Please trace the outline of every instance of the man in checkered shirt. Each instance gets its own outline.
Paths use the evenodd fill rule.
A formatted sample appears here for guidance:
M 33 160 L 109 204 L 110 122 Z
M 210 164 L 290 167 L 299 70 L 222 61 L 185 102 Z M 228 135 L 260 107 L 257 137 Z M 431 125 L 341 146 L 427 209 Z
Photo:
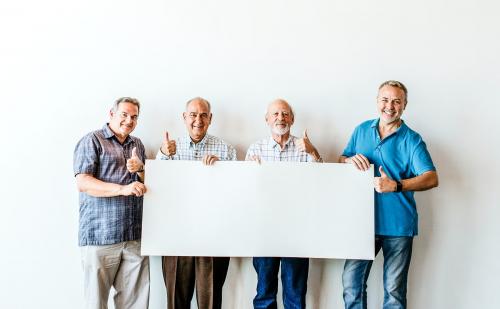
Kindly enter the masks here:
M 167 292 L 167 304 L 169 309 L 184 309 L 190 307 L 195 285 L 198 305 L 198 309 L 217 309 L 222 307 L 222 290 L 229 264 L 229 257 L 186 257 L 164 256 L 162 260 L 163 275 Z M 166 131 L 164 140 L 156 158 L 166 160 L 195 160 L 202 161 L 206 165 L 211 165 L 220 160 L 225 161 L 236 160 L 236 149 L 217 137 L 207 134 L 208 127 L 211 123 L 212 116 L 209 102 L 202 98 L 198 97 L 186 102 L 186 110 L 183 115 L 188 134 L 172 141 Z M 176 235 L 169 236 L 176 237 Z
M 271 137 L 260 140 L 250 146 L 246 155 L 246 160 L 262 161 L 284 161 L 307 162 L 322 162 L 320 155 L 309 139 L 305 130 L 302 138 L 298 138 L 290 134 L 290 129 L 294 122 L 294 114 L 290 105 L 284 99 L 277 99 L 269 104 L 265 119 L 271 130 Z M 305 298 L 307 290 L 307 282 L 309 262 L 308 258 L 278 257 L 253 257 L 253 264 L 258 276 L 257 293 L 253 301 L 254 308 L 277 308 L 276 296 L 278 288 L 278 272 L 281 264 L 281 274 L 283 290 L 283 300 L 285 308 L 305 308 Z
M 110 111 L 110 120 L 103 128 L 89 133 L 78 142 L 74 152 L 74 172 L 80 195 L 79 245 L 81 246 L 82 262 L 84 273 L 84 288 L 85 308 L 107 308 L 109 292 L 112 285 L 116 291 L 114 298 L 115 308 L 147 308 L 149 301 L 149 259 L 140 255 L 143 194 L 147 191 L 143 183 L 144 171 L 145 150 L 141 140 L 130 135 L 137 125 L 140 107 L 139 101 L 133 98 L 124 97 L 117 100 Z

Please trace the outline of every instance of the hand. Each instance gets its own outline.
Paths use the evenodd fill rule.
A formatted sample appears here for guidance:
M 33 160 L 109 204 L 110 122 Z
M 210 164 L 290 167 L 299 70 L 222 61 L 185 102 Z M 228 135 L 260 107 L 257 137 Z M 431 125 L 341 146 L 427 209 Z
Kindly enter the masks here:
M 382 167 L 383 166 L 379 166 L 379 171 L 381 175 L 380 177 L 374 177 L 374 185 L 375 189 L 378 193 L 395 192 L 397 186 L 396 181 L 393 180 L 387 176 Z
M 369 160 L 363 155 L 361 154 L 357 154 L 353 156 L 345 159 L 345 162 L 348 163 L 353 164 L 357 169 L 362 171 L 366 171 L 370 169 L 370 164 Z
M 176 142 L 175 140 L 171 140 L 169 139 L 169 135 L 167 131 L 165 131 L 165 138 L 162 144 L 161 148 L 161 152 L 166 155 L 169 156 L 175 155 L 176 153 Z
M 249 161 L 254 161 L 258 163 L 259 164 L 261 164 L 261 157 L 257 155 L 252 155 L 254 156 L 250 156 L 246 159 Z
M 121 190 L 120 191 L 121 195 L 127 196 L 134 195 L 138 197 L 139 197 L 145 194 L 147 190 L 145 185 L 140 182 L 136 181 L 134 182 L 133 182 L 128 185 L 122 186 Z
M 135 146 L 132 150 L 132 154 L 130 159 L 128 159 L 126 163 L 127 169 L 130 173 L 134 173 L 143 170 L 144 165 L 143 164 L 141 160 L 137 155 L 136 151 L 136 147 Z
M 217 161 L 219 161 L 219 158 L 217 156 L 213 155 L 210 155 L 208 154 L 204 156 L 202 160 L 204 165 L 212 165 Z
M 316 160 L 320 160 L 320 156 L 316 149 L 312 144 L 309 139 L 307 134 L 307 130 L 304 130 L 303 134 L 303 138 L 297 139 L 296 144 L 299 150 L 305 152 L 309 154 Z

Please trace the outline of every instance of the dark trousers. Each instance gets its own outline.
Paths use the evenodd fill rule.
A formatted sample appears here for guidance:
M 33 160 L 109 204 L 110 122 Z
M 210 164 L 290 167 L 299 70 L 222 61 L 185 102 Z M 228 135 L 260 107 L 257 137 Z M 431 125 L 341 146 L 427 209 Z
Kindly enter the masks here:
M 254 309 L 277 309 L 277 303 L 276 296 L 278 289 L 278 274 L 281 262 L 281 278 L 283 290 L 283 303 L 285 309 L 301 309 L 305 308 L 305 304 L 307 288 L 307 283 L 309 264 L 309 259 L 305 258 L 253 257 L 253 264 L 258 276 L 257 289 L 257 293 L 253 301 Z
M 198 306 L 199 309 L 220 309 L 222 304 L 222 289 L 227 273 L 230 257 L 182 257 L 166 256 L 162 258 L 163 276 L 167 292 L 167 309 L 189 309 L 195 287 Z

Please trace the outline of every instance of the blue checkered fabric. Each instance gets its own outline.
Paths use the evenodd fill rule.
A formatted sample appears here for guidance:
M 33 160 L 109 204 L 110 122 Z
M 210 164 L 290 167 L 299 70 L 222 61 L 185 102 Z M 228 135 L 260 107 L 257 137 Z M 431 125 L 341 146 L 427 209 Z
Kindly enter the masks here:
M 296 143 L 297 137 L 290 135 L 290 136 L 282 150 L 281 147 L 272 137 L 260 140 L 251 145 L 247 151 L 246 160 L 248 160 L 253 156 L 259 156 L 262 161 L 284 161 L 307 162 L 315 162 L 314 158 L 310 155 L 303 151 L 301 151 L 297 148 Z
M 79 197 L 79 245 L 108 245 L 126 241 L 141 239 L 142 210 L 143 198 L 134 196 L 96 197 L 80 192 Z M 73 161 L 74 175 L 83 174 L 88 174 L 102 181 L 119 184 L 126 185 L 139 180 L 137 173 L 129 173 L 126 167 L 126 161 L 131 157 L 132 149 L 137 146 L 137 154 L 141 160 L 145 162 L 145 149 L 141 141 L 137 137 L 128 136 L 122 145 L 120 143 L 106 123 L 102 129 L 91 132 L 82 138 L 75 147 Z
M 160 149 L 157 154 L 156 159 L 169 160 L 194 160 L 199 161 L 206 155 L 215 155 L 222 161 L 232 161 L 236 160 L 236 151 L 234 147 L 217 137 L 206 134 L 204 138 L 199 142 L 195 144 L 188 135 L 176 139 L 176 154 L 172 156 L 167 156 L 162 153 Z

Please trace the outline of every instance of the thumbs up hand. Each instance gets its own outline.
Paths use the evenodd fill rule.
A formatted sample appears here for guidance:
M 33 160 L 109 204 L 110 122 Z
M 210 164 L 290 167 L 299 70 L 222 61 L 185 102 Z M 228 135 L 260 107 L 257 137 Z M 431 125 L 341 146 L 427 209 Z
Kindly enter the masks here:
M 375 190 L 379 193 L 394 192 L 396 191 L 397 185 L 396 181 L 395 181 L 388 177 L 388 176 L 380 165 L 379 170 L 381 176 L 379 177 L 374 177 L 374 186 Z
M 162 153 L 168 156 L 171 156 L 176 154 L 176 141 L 174 140 L 170 140 L 169 136 L 168 131 L 165 131 L 165 137 L 163 141 L 162 145 L 160 149 Z
M 307 134 L 307 128 L 303 133 L 303 137 L 301 138 L 296 140 L 296 145 L 300 151 L 303 151 L 309 154 L 317 161 L 321 161 L 321 158 L 318 152 L 311 142 L 310 142 L 309 138 Z
M 130 173 L 135 173 L 141 171 L 142 171 L 144 166 L 142 160 L 138 157 L 136 148 L 135 146 L 132 150 L 131 156 L 127 161 L 126 163 L 127 169 Z

